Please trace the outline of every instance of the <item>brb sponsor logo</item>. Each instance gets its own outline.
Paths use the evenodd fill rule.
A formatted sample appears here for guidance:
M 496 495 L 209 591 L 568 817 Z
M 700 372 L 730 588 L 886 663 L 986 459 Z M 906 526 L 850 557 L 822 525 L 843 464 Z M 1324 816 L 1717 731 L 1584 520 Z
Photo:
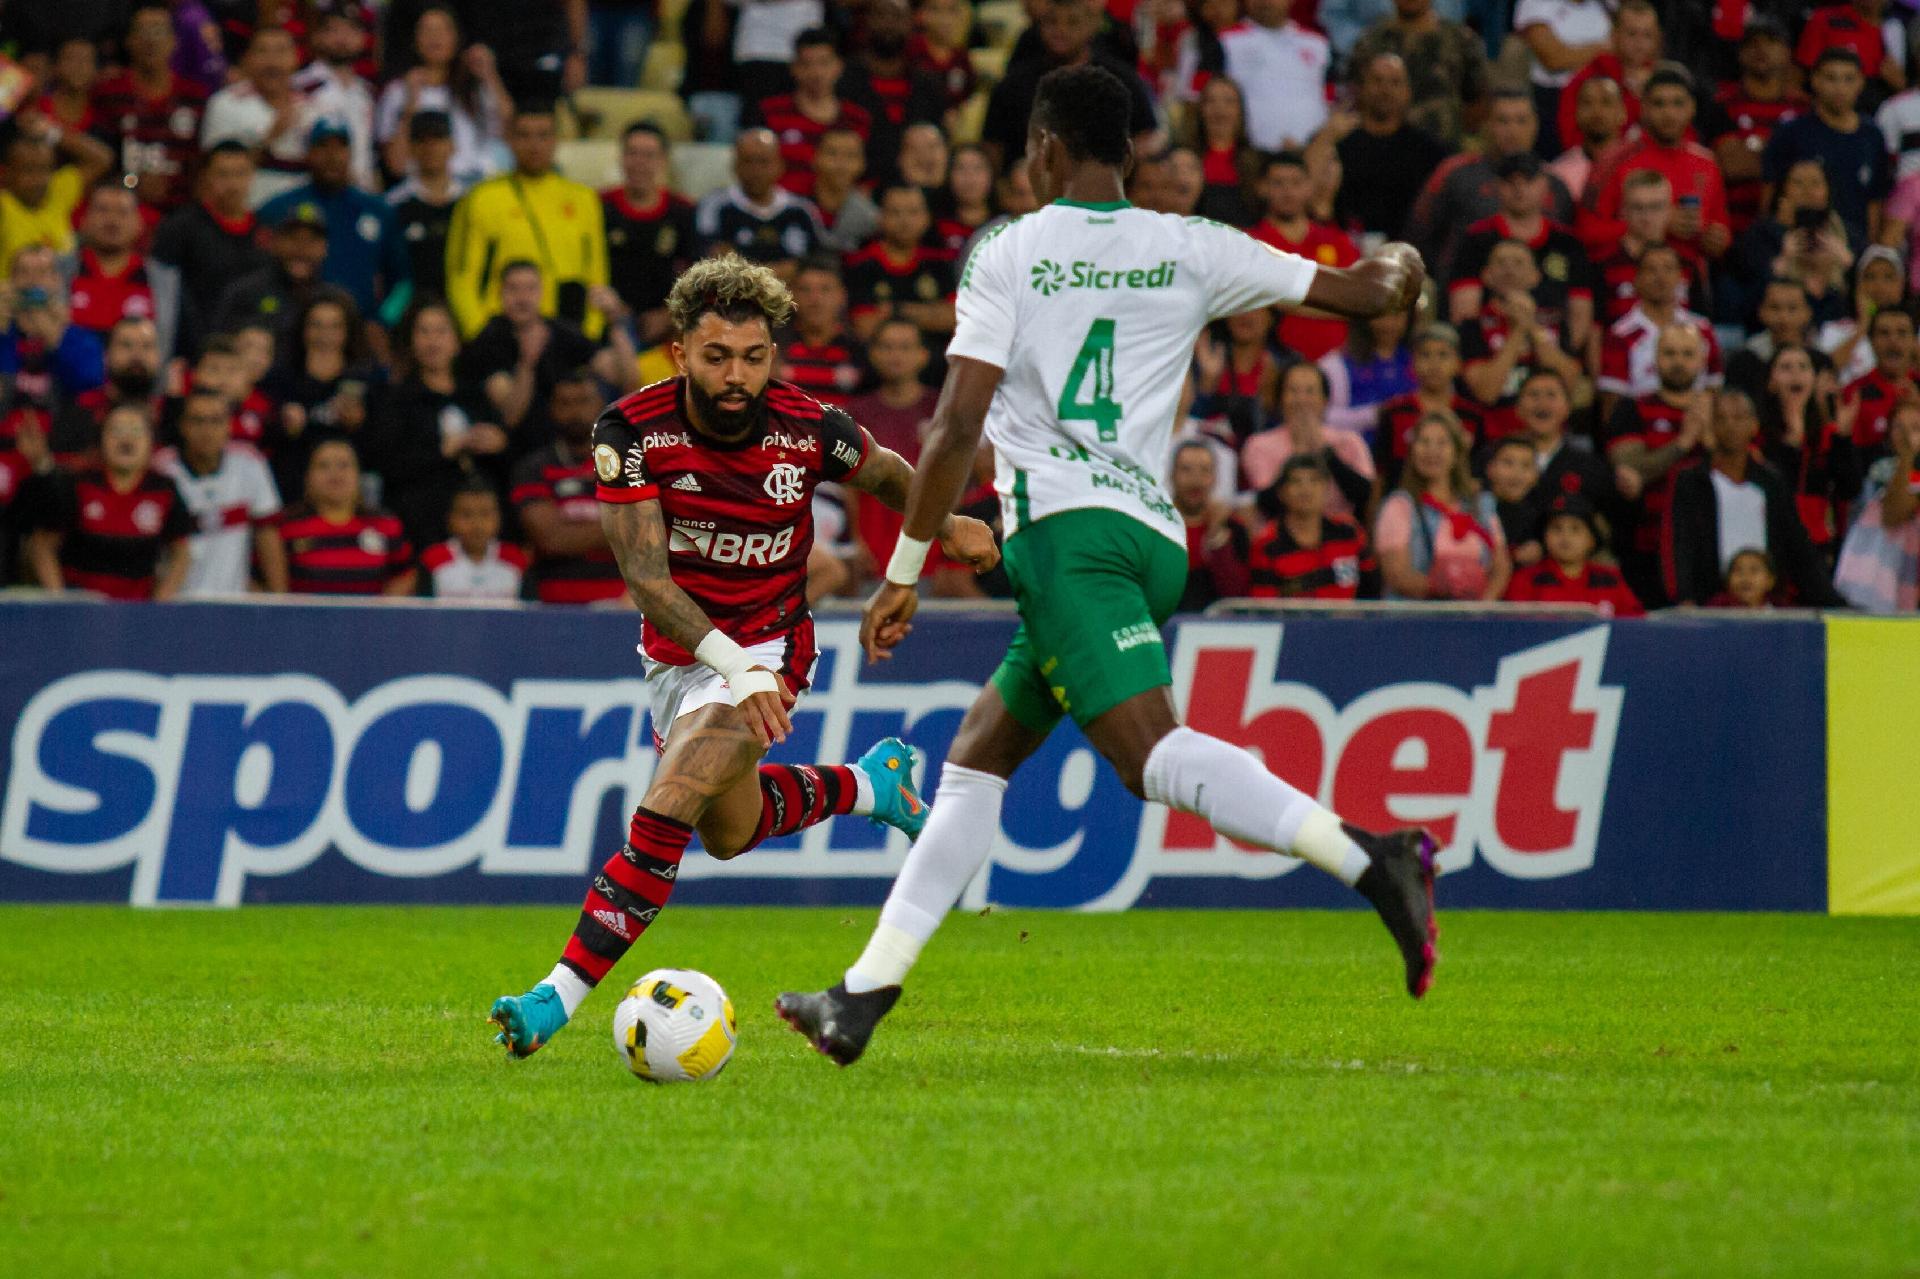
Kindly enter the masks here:
M 131 869 L 132 901 L 229 904 L 276 893 L 268 881 L 338 857 L 365 872 L 348 889 L 300 889 L 378 901 L 380 876 L 415 881 L 459 872 L 582 879 L 618 837 L 608 819 L 640 801 L 654 765 L 643 680 L 519 679 L 507 689 L 453 675 L 394 677 L 351 699 L 316 676 L 171 676 L 96 669 L 53 681 L 29 699 L 14 727 L 0 820 L 0 859 L 52 873 L 94 875 Z M 1576 874 L 1593 865 L 1623 692 L 1600 682 L 1609 632 L 1601 626 L 1506 655 L 1484 688 L 1409 681 L 1380 684 L 1337 707 L 1315 688 L 1281 678 L 1281 627 L 1193 621 L 1178 627 L 1172 649 L 1175 694 L 1193 725 L 1256 751 L 1273 770 L 1363 825 L 1424 823 L 1442 840 L 1449 870 L 1481 858 L 1504 875 L 1530 879 Z M 967 891 L 967 904 L 1125 909 L 1158 877 L 1276 878 L 1300 863 L 1231 846 L 1194 818 L 1135 803 L 1076 732 L 1055 733 L 1013 781 L 990 866 Z M 788 762 L 849 759 L 880 736 L 898 733 L 941 758 L 991 661 L 930 648 L 915 678 L 864 679 L 854 626 L 822 622 L 814 691 L 793 711 L 795 733 L 777 757 Z M 898 873 L 907 843 L 858 819 L 838 819 L 725 864 L 689 857 L 680 877 L 716 881 L 708 899 L 724 898 L 730 879 L 878 879 Z

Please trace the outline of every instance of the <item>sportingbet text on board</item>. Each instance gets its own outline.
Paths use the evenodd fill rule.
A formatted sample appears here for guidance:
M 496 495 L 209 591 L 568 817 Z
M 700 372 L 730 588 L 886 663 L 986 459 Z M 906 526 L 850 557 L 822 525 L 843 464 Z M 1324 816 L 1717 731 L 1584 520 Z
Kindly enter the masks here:
M 568 901 L 618 838 L 654 764 L 631 614 L 283 606 L 0 603 L 0 900 L 114 900 L 148 904 L 407 901 Z M 1177 700 L 1193 725 L 1258 751 L 1270 767 L 1364 825 L 1422 822 L 1443 842 L 1448 904 L 1531 908 L 1824 909 L 1826 867 L 1823 633 L 1818 623 L 1738 624 L 1709 620 L 1609 625 L 1418 616 L 1179 622 L 1167 632 Z M 993 862 L 967 899 L 1021 907 L 1344 905 L 1336 885 L 1286 859 L 1232 847 L 1195 819 L 1137 803 L 1066 725 L 1014 781 Z M 1003 616 L 925 618 L 893 663 L 864 667 L 850 622 L 820 624 L 821 660 L 778 760 L 849 759 L 877 737 L 898 732 L 938 761 L 1013 630 Z M 690 856 L 681 895 L 691 902 L 877 903 L 904 857 L 904 839 L 857 819 L 839 819 L 725 864 Z

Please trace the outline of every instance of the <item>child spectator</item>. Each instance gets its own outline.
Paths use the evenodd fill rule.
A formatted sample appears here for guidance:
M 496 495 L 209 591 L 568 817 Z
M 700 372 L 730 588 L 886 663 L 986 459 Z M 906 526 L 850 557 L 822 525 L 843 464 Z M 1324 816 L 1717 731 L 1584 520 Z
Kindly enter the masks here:
M 1416 427 L 1401 484 L 1380 506 L 1374 540 L 1381 566 L 1385 599 L 1498 600 L 1504 593 L 1513 569 L 1491 494 L 1475 491 L 1468 468 L 1469 442 L 1457 425 L 1444 414 L 1429 414 Z
M 1538 564 L 1544 553 L 1539 537 L 1540 509 L 1538 499 L 1539 455 L 1530 439 L 1517 435 L 1494 442 L 1484 462 L 1487 490 L 1495 500 L 1495 513 L 1500 523 L 1516 568 Z
M 1603 541 L 1594 505 L 1577 495 L 1560 495 L 1547 511 L 1538 536 L 1545 550 L 1544 560 L 1532 567 L 1516 572 L 1505 596 L 1508 601 L 1543 603 L 1583 603 L 1595 605 L 1603 615 L 1613 617 L 1638 617 L 1645 611 L 1616 569 L 1592 562 Z
M 1721 590 L 1708 601 L 1708 606 L 1757 610 L 1773 608 L 1775 592 L 1778 588 L 1778 572 L 1773 558 L 1767 551 L 1756 548 L 1747 548 L 1737 552 L 1729 562 Z
M 416 577 L 412 551 L 398 518 L 363 501 L 360 464 L 353 448 L 345 439 L 320 441 L 306 462 L 304 500 L 285 511 L 277 531 L 286 549 L 288 588 L 294 594 L 407 596 L 415 593 Z
M 1252 537 L 1248 552 L 1249 585 L 1247 594 L 1254 598 L 1303 598 L 1327 600 L 1351 600 L 1357 597 L 1368 558 L 1364 534 L 1353 521 L 1325 514 L 1330 477 L 1325 464 L 1315 456 L 1296 456 L 1288 460 L 1272 490 L 1260 496 L 1269 518 Z
M 501 601 L 518 599 L 528 561 L 521 547 L 499 541 L 501 514 L 497 492 L 485 480 L 473 479 L 455 492 L 445 521 L 451 537 L 428 546 L 421 556 L 425 594 L 440 598 Z

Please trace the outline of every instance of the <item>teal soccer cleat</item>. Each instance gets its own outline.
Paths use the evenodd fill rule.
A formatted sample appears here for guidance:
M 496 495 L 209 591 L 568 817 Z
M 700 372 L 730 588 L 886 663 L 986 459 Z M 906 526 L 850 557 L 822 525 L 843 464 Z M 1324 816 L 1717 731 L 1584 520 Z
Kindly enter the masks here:
M 558 994 L 550 984 L 541 983 L 521 997 L 500 997 L 493 1004 L 489 1021 L 501 1028 L 494 1041 L 505 1046 L 511 1055 L 522 1058 L 528 1057 L 549 1041 L 569 1020 Z
M 876 743 L 853 764 L 869 777 L 875 797 L 875 806 L 870 820 L 902 831 L 912 840 L 917 838 L 926 823 L 929 809 L 916 790 L 912 771 L 918 754 L 900 739 L 889 736 Z

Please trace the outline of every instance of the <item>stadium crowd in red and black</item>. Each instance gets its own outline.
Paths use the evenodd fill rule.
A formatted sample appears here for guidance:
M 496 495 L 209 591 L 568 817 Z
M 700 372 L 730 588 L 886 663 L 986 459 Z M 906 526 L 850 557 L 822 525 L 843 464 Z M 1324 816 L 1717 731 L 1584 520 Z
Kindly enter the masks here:
M 1421 249 L 1435 283 L 1419 314 L 1355 324 L 1264 311 L 1220 319 L 1196 344 L 1167 475 L 1190 534 L 1189 608 L 1237 597 L 1586 603 L 1617 614 L 1676 605 L 1882 607 L 1915 594 L 1873 567 L 1920 563 L 1920 525 L 1900 490 L 1920 489 L 1920 366 L 1913 315 L 1920 260 L 1920 22 L 1907 0 L 1048 0 L 1006 3 L 793 0 L 95 0 L 0 6 L 0 584 L 151 599 L 279 589 L 336 594 L 456 593 L 582 605 L 625 598 L 597 529 L 586 426 L 610 398 L 673 375 L 664 298 L 677 272 L 704 254 L 736 251 L 790 280 L 798 305 L 776 371 L 911 459 L 930 420 L 967 255 L 989 229 L 1034 207 L 1021 156 L 1036 80 L 1054 66 L 1096 63 L 1127 83 L 1136 153 L 1127 194 L 1139 208 L 1226 222 L 1275 247 L 1338 266 L 1396 238 Z M 812 525 L 859 594 L 889 557 L 898 517 L 824 485 Z M 227 403 L 230 438 L 213 442 L 181 431 L 189 394 Z M 1004 589 L 933 559 L 926 590 L 964 598 Z M 992 513 L 992 458 L 984 452 L 966 509 Z M 1728 576 L 1744 550 L 1768 571 Z

